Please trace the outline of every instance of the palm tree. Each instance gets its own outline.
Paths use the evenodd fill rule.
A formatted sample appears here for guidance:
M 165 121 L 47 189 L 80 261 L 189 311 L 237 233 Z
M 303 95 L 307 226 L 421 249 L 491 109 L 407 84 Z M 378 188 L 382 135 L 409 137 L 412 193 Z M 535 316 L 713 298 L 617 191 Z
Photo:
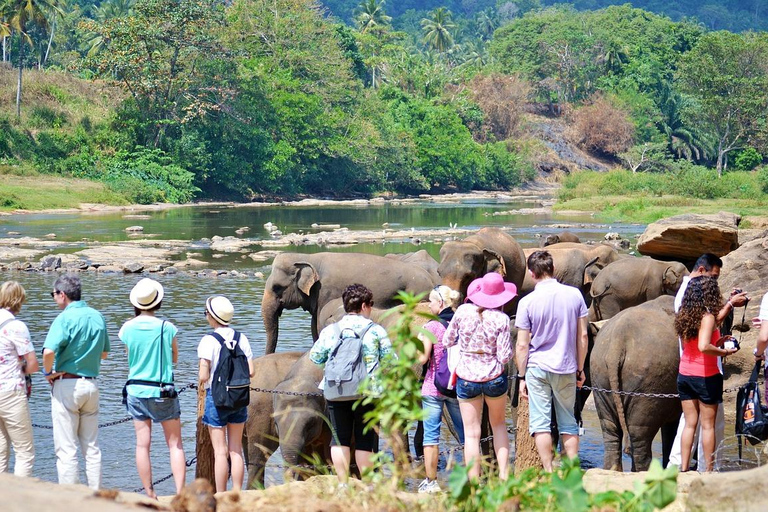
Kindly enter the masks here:
M 114 18 L 130 16 L 134 13 L 135 0 L 106 0 L 93 10 L 92 17 L 97 23 L 102 25 L 107 21 Z M 104 41 L 100 33 L 96 32 L 88 32 L 84 38 L 84 44 L 82 49 L 87 49 L 88 56 L 92 56 L 100 51 L 104 45 Z
M 2 39 L 2 62 L 5 62 L 9 53 L 6 46 L 8 38 L 12 35 L 12 30 L 10 24 L 10 6 L 11 4 L 9 0 L 0 0 L 0 39 Z
M 497 21 L 492 11 L 489 9 L 479 13 L 476 19 L 476 23 L 478 35 L 484 40 L 489 40 L 492 38 L 494 31 L 498 28 Z
M 20 117 L 20 111 L 22 87 L 22 79 L 24 52 L 25 42 L 31 45 L 33 44 L 31 38 L 27 32 L 28 25 L 35 24 L 47 31 L 49 26 L 46 13 L 55 12 L 62 15 L 56 0 L 7 0 L 8 5 L 7 8 L 10 15 L 8 19 L 8 23 L 11 29 L 19 33 L 19 54 L 18 58 L 19 68 L 17 87 L 16 108 L 17 118 Z
M 421 24 L 424 35 L 424 40 L 427 46 L 439 52 L 444 52 L 453 46 L 454 42 L 452 32 L 456 27 L 452 20 L 452 13 L 444 7 L 440 7 L 431 12 L 429 18 L 422 19 Z
M 662 114 L 662 118 L 657 125 L 666 136 L 669 149 L 677 158 L 684 158 L 690 161 L 699 161 L 707 159 L 711 153 L 712 143 L 694 129 L 684 122 L 684 112 L 695 107 L 690 98 L 673 90 L 668 86 L 664 86 L 661 92 L 659 100 L 659 107 Z
M 356 19 L 361 33 L 373 32 L 377 32 L 382 30 L 391 22 L 392 18 L 384 13 L 384 8 L 385 0 L 381 0 L 378 4 L 375 0 L 364 0 L 359 6 L 359 13 Z

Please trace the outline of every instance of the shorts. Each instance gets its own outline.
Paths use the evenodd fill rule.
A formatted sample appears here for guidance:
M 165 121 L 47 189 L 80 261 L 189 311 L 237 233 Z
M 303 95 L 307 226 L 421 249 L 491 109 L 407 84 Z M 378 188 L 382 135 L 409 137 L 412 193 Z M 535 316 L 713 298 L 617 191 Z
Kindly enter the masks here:
M 141 421 L 151 420 L 154 422 L 161 422 L 178 419 L 180 418 L 180 405 L 178 397 L 174 398 L 142 398 L 127 394 L 126 408 L 128 413 L 134 420 Z
M 352 400 L 344 401 L 327 401 L 328 413 L 332 428 L 331 446 L 338 446 L 351 447 L 353 436 L 355 441 L 355 450 L 371 452 L 378 452 L 379 440 L 378 435 L 373 428 L 364 433 L 364 415 L 375 408 L 373 404 L 364 405 L 360 404 L 353 410 L 353 405 L 358 401 Z
M 529 400 L 529 434 L 551 432 L 552 408 L 554 406 L 559 434 L 570 435 L 578 435 L 579 431 L 574 412 L 577 384 L 576 373 L 564 374 L 558 374 L 535 367 L 528 367 L 525 374 Z
M 208 390 L 205 402 L 204 414 L 202 419 L 202 423 L 210 427 L 221 428 L 225 427 L 229 424 L 236 424 L 245 423 L 247 419 L 247 407 L 243 407 L 239 409 L 231 409 L 217 408 L 214 404 L 212 393 Z
M 458 401 L 471 400 L 482 395 L 486 398 L 500 398 L 505 396 L 508 390 L 508 378 L 505 372 L 500 375 L 486 382 L 477 382 L 467 381 L 459 377 L 457 381 L 456 390 Z
M 422 403 L 422 407 L 427 414 L 423 422 L 424 433 L 423 436 L 423 446 L 435 446 L 439 445 L 443 408 L 447 408 L 459 437 L 459 442 L 462 446 L 464 442 L 463 424 L 457 400 L 442 396 L 438 397 L 432 396 L 423 396 Z
M 678 391 L 681 401 L 690 400 L 698 400 L 707 405 L 713 405 L 722 403 L 723 391 L 723 374 L 718 374 L 708 377 L 687 376 L 679 374 L 677 380 Z

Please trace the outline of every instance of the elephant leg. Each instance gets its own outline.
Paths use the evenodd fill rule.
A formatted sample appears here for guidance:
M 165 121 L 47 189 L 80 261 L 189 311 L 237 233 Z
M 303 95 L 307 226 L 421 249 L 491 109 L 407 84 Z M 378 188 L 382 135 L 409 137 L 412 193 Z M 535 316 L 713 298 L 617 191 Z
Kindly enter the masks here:
M 632 472 L 643 471 L 647 471 L 650 466 L 652 458 L 652 443 L 655 436 L 659 429 L 646 426 L 639 426 L 637 427 L 629 426 L 629 435 L 632 452 L 631 454 L 632 460 Z
M 668 465 L 674 441 L 677 433 L 678 423 L 666 423 L 661 427 L 662 441 L 662 466 L 666 468 Z
M 603 437 L 604 449 L 604 469 L 616 471 L 623 471 L 621 448 L 622 450 L 622 439 L 624 435 L 618 419 L 612 398 L 608 395 L 603 393 L 594 393 L 595 403 L 599 418 Z
M 277 440 L 268 439 L 263 437 L 257 440 L 249 440 L 246 445 L 245 456 L 247 460 L 248 476 L 246 489 L 250 489 L 259 487 L 263 488 L 265 484 L 265 471 L 267 463 L 270 457 L 279 446 Z

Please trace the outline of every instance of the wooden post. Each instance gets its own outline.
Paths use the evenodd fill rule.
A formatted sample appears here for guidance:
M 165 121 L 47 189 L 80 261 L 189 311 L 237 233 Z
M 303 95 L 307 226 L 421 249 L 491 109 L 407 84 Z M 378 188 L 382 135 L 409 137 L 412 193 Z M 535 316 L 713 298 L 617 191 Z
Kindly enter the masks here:
M 197 459 L 195 476 L 198 478 L 203 478 L 209 481 L 215 490 L 214 454 L 209 434 L 208 429 L 202 422 L 205 407 L 206 391 L 203 383 L 200 383 L 198 391 L 197 418 L 196 445 L 196 453 Z
M 517 421 L 517 428 L 515 438 L 515 474 L 519 474 L 526 469 L 533 467 L 544 469 L 537 451 L 533 437 L 529 433 L 529 405 L 528 400 L 520 397 L 517 412 L 518 416 Z

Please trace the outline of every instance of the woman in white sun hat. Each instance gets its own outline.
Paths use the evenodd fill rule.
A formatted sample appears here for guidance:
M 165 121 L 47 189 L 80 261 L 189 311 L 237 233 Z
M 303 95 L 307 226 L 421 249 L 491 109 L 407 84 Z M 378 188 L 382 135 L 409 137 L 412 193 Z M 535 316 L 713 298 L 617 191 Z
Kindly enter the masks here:
M 514 283 L 506 283 L 500 274 L 493 272 L 471 282 L 467 291 L 468 303 L 459 306 L 443 337 L 443 344 L 448 347 L 458 344 L 460 348 L 460 357 L 456 370 L 457 378 L 456 391 L 463 424 L 465 440 L 465 460 L 470 465 L 469 476 L 476 479 L 480 473 L 480 438 L 483 403 L 487 404 L 500 478 L 505 481 L 508 477 L 509 438 L 506 426 L 506 397 L 508 389 L 508 380 L 505 366 L 513 354 L 510 336 L 509 317 L 500 309 L 518 295 Z
M 171 466 L 177 493 L 184 487 L 186 474 L 186 462 L 182 444 L 179 400 L 173 385 L 173 366 L 178 359 L 177 329 L 171 322 L 157 318 L 156 313 L 163 301 L 164 289 L 160 283 L 145 277 L 139 281 L 130 292 L 130 301 L 134 308 L 135 317 L 122 325 L 118 336 L 125 345 L 128 353 L 129 373 L 123 396 L 127 411 L 133 419 L 136 436 L 136 463 L 138 472 L 146 493 L 149 497 L 156 498 L 152 483 L 152 468 L 150 458 L 151 432 L 152 422 L 161 423 L 170 454 Z
M 220 408 L 215 405 L 211 386 L 218 363 L 223 343 L 231 350 L 238 346 L 247 359 L 249 376 L 253 376 L 255 371 L 252 359 L 252 351 L 247 337 L 229 326 L 234 314 L 234 307 L 225 296 L 213 296 L 206 300 L 205 315 L 210 327 L 214 329 L 213 333 L 203 336 L 198 346 L 199 370 L 199 381 L 207 389 L 204 413 L 202 421 L 208 428 L 215 456 L 214 466 L 216 485 L 216 492 L 226 491 L 230 468 L 232 479 L 233 489 L 242 490 L 245 466 L 243 455 L 242 436 L 247 416 L 247 407 L 231 408 Z

